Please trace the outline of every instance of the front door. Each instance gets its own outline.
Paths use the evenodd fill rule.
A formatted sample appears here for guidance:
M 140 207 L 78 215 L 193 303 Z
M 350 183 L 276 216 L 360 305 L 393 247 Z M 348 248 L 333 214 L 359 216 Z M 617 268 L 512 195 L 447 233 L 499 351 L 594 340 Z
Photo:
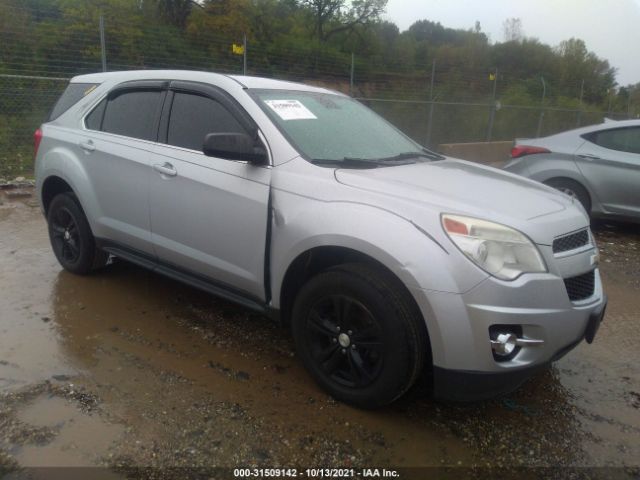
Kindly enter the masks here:
M 218 101 L 215 89 L 203 87 L 191 89 L 183 82 L 175 82 L 170 88 L 161 125 L 162 145 L 157 146 L 151 159 L 150 202 L 150 215 L 153 244 L 159 260 L 181 270 L 197 274 L 224 287 L 229 287 L 259 300 L 265 300 L 264 273 L 270 179 L 270 167 L 206 156 L 201 152 L 204 139 L 208 133 L 247 132 L 245 124 L 228 107 L 228 103 Z

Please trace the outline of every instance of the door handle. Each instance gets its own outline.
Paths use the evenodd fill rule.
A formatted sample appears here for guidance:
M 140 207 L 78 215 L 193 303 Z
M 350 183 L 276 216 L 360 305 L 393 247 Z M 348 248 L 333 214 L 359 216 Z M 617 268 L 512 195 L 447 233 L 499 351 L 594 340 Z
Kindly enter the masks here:
M 579 157 L 584 159 L 587 160 L 601 160 L 601 157 L 591 154 L 578 154 Z
M 88 153 L 95 151 L 96 148 L 92 140 L 88 140 L 88 141 L 79 143 L 79 146 Z
M 177 171 L 172 164 L 166 162 L 163 164 L 155 164 L 153 165 L 153 169 L 163 175 L 170 176 L 172 177 L 177 175 Z

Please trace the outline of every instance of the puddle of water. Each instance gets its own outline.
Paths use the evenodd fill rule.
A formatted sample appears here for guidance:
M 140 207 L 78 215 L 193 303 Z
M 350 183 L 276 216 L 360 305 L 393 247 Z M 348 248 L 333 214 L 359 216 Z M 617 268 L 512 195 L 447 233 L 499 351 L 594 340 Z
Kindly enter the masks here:
M 253 416 L 280 426 L 292 443 L 299 438 L 325 436 L 352 443 L 354 449 L 358 448 L 357 438 L 364 438 L 363 444 L 373 444 L 380 458 L 391 458 L 397 466 L 441 465 L 442 461 L 471 463 L 471 456 L 467 447 L 441 428 L 427 428 L 394 411 L 365 412 L 337 403 L 321 392 L 293 356 L 292 345 L 285 332 L 270 325 L 265 318 L 247 319 L 245 311 L 223 303 L 216 308 L 217 301 L 208 296 L 128 265 L 114 265 L 111 270 L 102 274 L 101 280 L 80 278 L 61 272 L 54 283 L 54 309 L 57 326 L 69 356 L 91 373 L 93 381 L 118 386 L 105 393 L 105 399 L 118 403 L 129 397 L 120 415 L 126 416 L 128 422 L 139 428 L 148 429 L 149 425 L 141 426 L 162 394 L 162 411 L 170 410 L 174 417 L 184 408 L 185 397 L 195 399 L 203 396 L 223 402 L 238 402 Z M 176 398 L 166 391 L 153 395 L 151 369 L 162 372 L 174 372 L 188 383 Z M 236 324 L 228 318 L 222 320 L 215 318 L 221 308 L 231 317 L 238 316 Z M 194 310 L 203 326 L 193 326 Z M 149 402 L 143 402 L 151 391 Z M 233 427 L 218 424 L 221 429 Z
M 119 425 L 108 424 L 95 415 L 84 414 L 64 398 L 41 396 L 18 413 L 17 418 L 28 425 L 36 427 L 51 427 L 57 432 L 52 441 L 43 445 L 26 445 L 19 448 L 15 456 L 21 466 L 30 467 L 90 467 L 96 465 L 98 460 L 123 433 L 123 427 Z
M 0 220 L 0 249 L 2 261 L 0 272 L 0 355 L 0 390 L 14 390 L 23 386 L 49 378 L 53 375 L 74 372 L 73 368 L 65 362 L 57 334 L 52 327 L 52 314 L 50 306 L 51 280 L 60 269 L 55 260 L 43 248 L 43 238 L 44 220 L 37 210 L 18 204 L 3 206 L 6 218 Z

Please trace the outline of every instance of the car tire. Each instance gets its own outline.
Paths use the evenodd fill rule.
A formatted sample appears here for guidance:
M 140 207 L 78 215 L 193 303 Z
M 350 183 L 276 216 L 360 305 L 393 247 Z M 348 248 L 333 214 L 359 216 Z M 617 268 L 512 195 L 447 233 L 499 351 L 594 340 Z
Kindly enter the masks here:
M 76 274 L 85 275 L 107 264 L 108 254 L 97 248 L 87 219 L 74 194 L 67 192 L 55 196 L 48 207 L 47 218 L 49 237 L 56 258 L 64 269 Z
M 591 201 L 590 196 L 586 189 L 579 183 L 570 179 L 559 178 L 548 180 L 545 184 L 577 199 L 582 205 L 588 214 L 591 215 Z
M 420 374 L 428 357 L 428 336 L 422 315 L 410 295 L 397 279 L 381 269 L 363 264 L 345 264 L 325 271 L 311 278 L 301 289 L 294 302 L 292 318 L 292 330 L 297 352 L 305 366 L 320 386 L 338 400 L 363 408 L 374 408 L 389 404 L 404 394 L 413 384 Z

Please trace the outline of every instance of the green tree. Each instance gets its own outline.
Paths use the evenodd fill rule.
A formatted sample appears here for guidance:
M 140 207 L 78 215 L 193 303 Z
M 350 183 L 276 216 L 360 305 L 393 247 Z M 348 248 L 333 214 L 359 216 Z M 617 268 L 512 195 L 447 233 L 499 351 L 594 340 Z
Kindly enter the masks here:
M 170 24 L 184 30 L 186 26 L 188 18 L 194 8 L 202 8 L 202 6 L 197 2 L 193 0 L 154 0 L 160 16 L 162 18 Z
M 580 39 L 572 38 L 560 43 L 555 52 L 559 59 L 559 66 L 560 82 L 565 85 L 573 86 L 575 91 L 581 88 L 584 80 L 584 98 L 586 102 L 603 104 L 606 100 L 608 93 L 615 85 L 615 76 L 616 70 L 605 60 L 599 58 L 592 52 L 588 51 L 585 42 Z
M 313 19 L 314 33 L 317 39 L 322 43 L 326 42 L 333 36 L 341 32 L 350 31 L 354 29 L 358 26 L 365 26 L 379 20 L 380 16 L 384 13 L 386 6 L 388 0 L 352 0 L 348 5 L 346 0 L 300 0 L 300 5 L 308 10 Z

